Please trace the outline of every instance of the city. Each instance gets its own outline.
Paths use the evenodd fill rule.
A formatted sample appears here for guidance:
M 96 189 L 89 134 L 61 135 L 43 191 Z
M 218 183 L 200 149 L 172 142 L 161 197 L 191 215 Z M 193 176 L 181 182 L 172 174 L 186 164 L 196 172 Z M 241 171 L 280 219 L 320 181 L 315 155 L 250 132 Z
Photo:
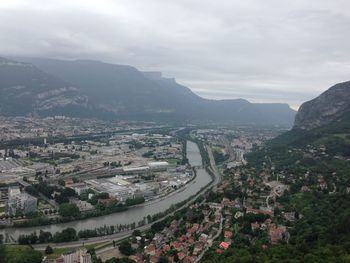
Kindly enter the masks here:
M 158 127 L 152 128 L 142 123 L 122 126 L 111 132 L 100 123 L 100 132 L 93 134 L 84 119 L 80 121 L 84 124 L 80 130 L 79 119 L 56 117 L 52 119 L 64 120 L 68 127 L 73 121 L 77 126 L 74 134 L 64 134 L 57 142 L 51 137 L 34 138 L 34 144 L 24 142 L 19 146 L 16 138 L 2 140 L 7 148 L 1 149 L 2 185 L 1 191 L 2 211 L 0 223 L 5 227 L 34 227 L 38 225 L 48 225 L 122 212 L 133 206 L 156 203 L 160 200 L 178 194 L 201 175 L 196 173 L 203 167 L 210 173 L 215 184 L 204 187 L 204 195 L 199 195 L 192 199 L 188 208 L 178 207 L 172 212 L 173 216 L 165 217 L 169 225 L 163 222 L 164 215 L 147 215 L 140 221 L 125 225 L 105 226 L 104 232 L 96 225 L 94 231 L 86 229 L 74 232 L 71 237 L 64 238 L 62 234 L 70 228 L 63 229 L 61 233 L 52 233 L 44 230 L 36 233 L 13 235 L 5 229 L 4 239 L 6 243 L 33 244 L 40 243 L 38 249 L 55 251 L 55 247 L 51 243 L 70 242 L 75 241 L 74 249 L 54 257 L 47 254 L 47 262 L 92 262 L 93 258 L 107 261 L 124 254 L 116 246 L 122 239 L 114 236 L 129 232 L 132 236 L 131 252 L 129 258 L 138 262 L 156 262 L 165 256 L 169 261 L 198 262 L 207 250 L 215 246 L 218 253 L 230 247 L 234 233 L 237 234 L 237 224 L 233 224 L 233 219 L 239 220 L 245 213 L 272 216 L 273 210 L 270 206 L 253 209 L 251 198 L 243 199 L 225 195 L 228 191 L 232 191 L 231 181 L 227 176 L 233 172 L 232 184 L 240 186 L 244 183 L 240 179 L 240 166 L 246 165 L 245 154 L 283 131 L 276 129 L 227 128 L 214 128 L 197 129 L 182 127 Z M 110 234 L 113 246 L 104 246 L 93 254 L 81 244 L 90 243 L 87 239 Z M 286 231 L 285 227 L 274 226 L 271 219 L 261 228 L 272 232 L 272 243 L 277 242 Z M 202 157 L 195 166 L 188 158 L 188 141 L 192 141 L 200 147 Z M 48 124 L 46 120 L 27 120 L 27 122 L 44 123 L 47 130 L 58 135 L 54 123 Z M 281 186 L 272 182 L 272 192 Z M 16 133 L 25 133 L 16 127 Z M 89 124 L 95 127 L 96 123 L 92 120 Z M 13 134 L 10 126 L 5 129 Z M 136 133 L 141 130 L 148 130 L 144 133 Z M 223 235 L 222 242 L 216 241 Z M 108 134 L 100 135 L 108 130 Z M 11 147 L 11 142 L 17 148 Z M 90 131 L 84 134 L 85 129 Z
M 12 0 L 0 2 L 0 263 L 350 263 L 350 33 L 350 0 L 295 1 L 225 0 L 150 0 L 146 1 L 128 0 Z

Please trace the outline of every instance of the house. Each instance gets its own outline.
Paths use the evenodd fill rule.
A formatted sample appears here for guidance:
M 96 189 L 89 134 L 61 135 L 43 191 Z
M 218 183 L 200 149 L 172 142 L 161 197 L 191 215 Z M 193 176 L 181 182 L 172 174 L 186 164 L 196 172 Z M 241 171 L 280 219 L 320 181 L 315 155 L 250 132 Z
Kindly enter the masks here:
M 227 198 L 223 198 L 222 202 L 223 206 L 228 207 L 234 208 L 236 203 L 235 201 L 231 201 L 231 200 Z
M 74 182 L 72 178 L 68 178 L 64 180 L 64 183 L 65 187 L 69 187 L 74 184 Z
M 204 233 L 203 232 L 200 236 L 200 240 L 202 241 L 206 241 L 208 239 L 208 235 Z
M 230 244 L 226 242 L 221 242 L 220 245 L 220 247 L 224 249 L 225 250 L 227 250 L 229 248 Z
M 184 258 L 183 263 L 191 263 L 195 262 L 195 257 L 191 256 L 188 256 Z
M 157 250 L 154 255 L 150 256 L 150 263 L 157 263 L 161 255 L 161 252 Z
M 194 246 L 193 253 L 193 255 L 197 255 L 196 256 L 200 254 L 200 253 L 204 248 L 204 244 L 201 242 L 196 242 Z
M 183 260 L 185 257 L 186 256 L 184 252 L 180 252 L 176 255 L 178 255 L 179 260 Z
M 256 223 L 251 223 L 251 227 L 252 231 L 258 230 L 260 227 L 259 223 L 255 222 Z
M 273 211 L 265 209 L 256 209 L 248 207 L 246 209 L 246 213 L 260 214 L 269 215 L 271 218 L 273 215 Z
M 238 211 L 236 212 L 234 217 L 236 218 L 234 219 L 237 219 L 243 216 L 244 214 L 242 212 Z
M 224 237 L 227 238 L 232 238 L 233 234 L 233 232 L 231 231 L 226 231 L 228 230 L 224 231 Z
M 286 232 L 286 227 L 282 226 L 278 227 L 272 227 L 270 228 L 268 233 L 269 235 L 270 241 L 272 244 L 276 244 L 279 241 L 283 239 L 284 235 Z
M 171 250 L 170 246 L 166 244 L 164 244 L 163 247 L 163 251 L 166 252 L 170 250 Z
M 145 253 L 151 256 L 155 255 L 156 251 L 155 245 L 153 244 L 148 245 L 145 249 Z
M 197 223 L 193 224 L 193 226 L 188 230 L 188 234 L 192 235 L 192 234 L 196 233 L 199 228 L 199 224 Z
M 182 249 L 182 244 L 176 241 L 175 241 L 170 244 L 175 249 L 178 251 L 181 251 Z
M 139 256 L 135 255 L 131 255 L 130 257 L 129 255 L 129 259 L 130 259 L 136 262 L 137 263 L 142 263 L 145 261 Z

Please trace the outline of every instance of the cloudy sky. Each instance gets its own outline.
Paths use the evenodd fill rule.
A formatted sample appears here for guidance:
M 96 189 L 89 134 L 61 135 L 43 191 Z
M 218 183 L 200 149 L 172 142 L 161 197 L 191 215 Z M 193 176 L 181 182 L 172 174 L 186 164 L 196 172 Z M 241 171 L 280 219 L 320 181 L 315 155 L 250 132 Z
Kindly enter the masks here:
M 94 59 L 134 66 L 142 70 L 153 70 L 162 71 L 166 77 L 175 77 L 179 83 L 186 85 L 199 95 L 209 98 L 243 98 L 256 102 L 285 102 L 296 108 L 304 101 L 313 98 L 333 84 L 350 79 L 350 0 L 344 0 L 214 0 L 77 0 L 0 0 L 0 56 L 12 55 L 75 59 Z

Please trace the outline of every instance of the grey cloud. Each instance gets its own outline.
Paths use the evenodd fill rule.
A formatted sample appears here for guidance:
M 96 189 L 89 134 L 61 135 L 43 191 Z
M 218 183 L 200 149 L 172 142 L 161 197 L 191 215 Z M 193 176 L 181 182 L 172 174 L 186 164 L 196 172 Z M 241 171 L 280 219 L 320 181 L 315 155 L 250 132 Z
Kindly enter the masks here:
M 0 55 L 44 56 L 58 58 L 85 58 L 132 65 L 142 70 L 158 70 L 170 77 L 174 77 L 181 83 L 187 85 L 200 95 L 213 98 L 234 98 L 241 97 L 258 102 L 285 102 L 297 107 L 302 102 L 316 96 L 333 84 L 349 79 L 350 61 L 350 16 L 349 12 L 350 2 L 346 0 L 323 0 L 315 1 L 299 0 L 291 1 L 269 0 L 248 0 L 244 1 L 224 0 L 213 1 L 209 0 L 151 0 L 147 1 L 127 0 L 98 0 L 90 1 L 76 0 L 48 1 L 32 0 L 10 0 L 0 4 Z

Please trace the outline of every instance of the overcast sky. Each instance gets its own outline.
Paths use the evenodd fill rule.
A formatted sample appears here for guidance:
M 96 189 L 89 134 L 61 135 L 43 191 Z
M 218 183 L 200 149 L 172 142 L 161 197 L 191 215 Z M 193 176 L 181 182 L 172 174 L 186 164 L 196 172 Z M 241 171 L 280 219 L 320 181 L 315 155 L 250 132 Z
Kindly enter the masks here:
M 186 85 L 199 95 L 209 98 L 244 98 L 254 102 L 281 102 L 288 103 L 295 108 L 301 103 L 314 97 L 335 83 L 350 80 L 350 0 L 344 0 L 221 0 L 98 0 L 94 1 L 84 0 L 0 0 L 0 55 L 32 56 L 75 59 L 93 59 L 135 66 L 141 70 L 153 70 L 162 71 L 166 77 L 175 77 L 179 83 Z

